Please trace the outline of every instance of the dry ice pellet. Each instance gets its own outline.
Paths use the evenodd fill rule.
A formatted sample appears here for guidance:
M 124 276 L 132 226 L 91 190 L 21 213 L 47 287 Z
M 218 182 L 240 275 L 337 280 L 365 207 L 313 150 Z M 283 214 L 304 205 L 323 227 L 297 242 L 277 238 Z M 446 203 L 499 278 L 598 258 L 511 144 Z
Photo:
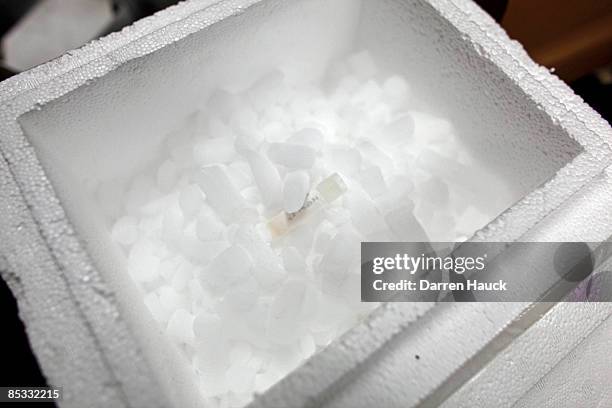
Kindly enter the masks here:
M 492 219 L 489 201 L 505 194 L 501 183 L 491 185 L 458 138 L 451 123 L 422 108 L 402 75 L 383 75 L 367 52 L 359 52 L 336 64 L 321 84 L 288 83 L 281 72 L 270 72 L 242 92 L 214 91 L 203 109 L 190 115 L 178 129 L 167 136 L 164 149 L 156 162 L 132 180 L 123 195 L 121 213 L 114 220 L 111 235 L 127 256 L 128 272 L 140 287 L 145 305 L 190 362 L 204 398 L 213 406 L 242 406 L 251 399 L 254 392 L 262 392 L 364 317 L 375 305 L 360 302 L 360 241 L 454 241 L 463 240 Z

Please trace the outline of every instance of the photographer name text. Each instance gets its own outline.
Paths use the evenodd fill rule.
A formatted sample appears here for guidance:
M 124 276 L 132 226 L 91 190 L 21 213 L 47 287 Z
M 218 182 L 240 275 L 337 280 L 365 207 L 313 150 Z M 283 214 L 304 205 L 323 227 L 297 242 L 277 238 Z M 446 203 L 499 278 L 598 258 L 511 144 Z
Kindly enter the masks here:
M 381 279 L 373 281 L 372 285 L 374 290 L 379 291 L 467 291 L 507 291 L 507 282 L 500 280 L 496 282 L 482 282 L 475 280 L 466 280 L 466 282 L 433 282 L 426 279 L 419 279 L 418 281 L 406 280 L 402 280 L 395 282 L 387 282 Z

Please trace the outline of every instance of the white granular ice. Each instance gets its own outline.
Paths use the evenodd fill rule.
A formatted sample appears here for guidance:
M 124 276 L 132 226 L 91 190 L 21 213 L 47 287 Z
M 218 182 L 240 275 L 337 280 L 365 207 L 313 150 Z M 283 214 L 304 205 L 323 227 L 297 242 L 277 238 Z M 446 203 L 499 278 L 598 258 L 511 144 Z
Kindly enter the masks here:
M 366 316 L 377 305 L 360 302 L 360 241 L 456 241 L 464 239 L 493 218 L 491 201 L 506 195 L 504 184 L 488 182 L 491 176 L 478 165 L 456 135 L 452 123 L 421 108 L 404 76 L 383 74 L 367 51 L 360 51 L 334 67 L 324 85 L 288 83 L 281 72 L 271 72 L 241 92 L 214 91 L 205 108 L 190 115 L 183 126 L 166 137 L 164 154 L 157 158 L 157 166 L 135 176 L 122 196 L 122 209 L 115 208 L 110 201 L 116 201 L 118 193 L 106 184 L 96 193 L 114 219 L 110 237 L 125 251 L 129 274 L 139 286 L 147 309 L 193 364 L 193 372 L 207 406 L 242 406 L 250 401 L 254 392 L 262 392 Z M 280 216 L 292 222 L 272 234 L 269 224 Z M 334 196 L 329 202 L 313 194 L 317 190 L 321 197 Z

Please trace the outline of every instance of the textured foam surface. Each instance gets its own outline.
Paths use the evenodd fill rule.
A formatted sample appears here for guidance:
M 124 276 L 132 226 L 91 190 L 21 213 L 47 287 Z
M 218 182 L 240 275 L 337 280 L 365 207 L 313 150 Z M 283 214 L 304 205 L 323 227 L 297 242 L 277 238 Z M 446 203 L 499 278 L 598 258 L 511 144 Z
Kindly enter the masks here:
M 105 256 L 109 250 L 92 249 L 95 227 L 86 227 L 83 212 L 51 168 L 54 147 L 56 156 L 75 159 L 66 164 L 80 182 L 130 171 L 143 164 L 133 158 L 148 155 L 134 146 L 157 146 L 141 142 L 154 129 L 166 131 L 198 96 L 195 92 L 227 70 L 232 78 L 245 76 L 245 65 L 256 75 L 289 56 L 299 66 L 313 66 L 313 72 L 326 65 L 327 59 L 351 44 L 356 28 L 364 47 L 381 50 L 377 58 L 411 71 L 422 72 L 421 82 L 450 117 L 475 130 L 471 145 L 498 164 L 498 171 L 515 182 L 516 193 L 524 198 L 479 234 L 476 239 L 507 240 L 517 239 L 559 206 L 610 162 L 611 128 L 561 81 L 531 61 L 519 44 L 512 42 L 490 18 L 468 0 L 392 1 L 364 2 L 361 22 L 356 21 L 360 11 L 355 2 L 334 2 L 334 10 L 318 1 L 265 2 L 229 1 L 189 1 L 0 84 L 1 226 L 2 273 L 14 290 L 34 349 L 51 384 L 64 386 L 64 406 L 166 406 L 165 395 L 178 406 L 198 406 L 195 394 L 169 348 L 157 349 L 149 344 L 155 333 L 142 321 L 144 314 L 129 305 L 129 286 L 118 282 Z M 257 403 L 261 406 L 291 407 L 322 400 L 339 379 L 348 380 L 370 356 L 390 338 L 415 323 L 417 329 L 440 319 L 450 306 L 389 305 L 278 384 Z M 604 202 L 598 192 L 590 201 L 563 206 L 567 216 L 594 229 L 605 228 L 593 222 L 602 214 L 588 202 Z M 578 222 L 553 223 L 543 236 L 580 237 Z M 457 312 L 466 327 L 486 324 L 478 306 L 463 305 Z M 456 365 L 437 365 L 422 392 L 434 391 L 439 381 L 451 377 Z M 443 346 L 457 343 L 456 336 L 422 344 L 428 350 L 449 350 L 467 360 L 472 351 Z M 493 310 L 488 316 L 500 328 L 510 316 Z M 323 26 L 320 13 L 342 17 Z M 476 348 L 485 346 L 488 336 L 481 334 Z M 268 45 L 257 49 L 250 38 Z M 259 60 L 259 65 L 239 64 L 244 61 Z M 131 145 L 122 135 L 134 134 Z M 268 26 L 280 27 L 278 32 L 264 30 Z M 522 137 L 520 144 L 512 144 L 512 137 Z

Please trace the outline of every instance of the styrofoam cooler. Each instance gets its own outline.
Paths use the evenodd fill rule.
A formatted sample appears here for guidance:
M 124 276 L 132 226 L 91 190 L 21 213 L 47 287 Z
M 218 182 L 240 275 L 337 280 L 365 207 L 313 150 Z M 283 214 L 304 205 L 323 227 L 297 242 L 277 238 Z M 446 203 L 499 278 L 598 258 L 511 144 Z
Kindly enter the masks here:
M 110 241 L 95 202 L 86 194 L 86 185 L 136 173 L 161 146 L 163 136 L 216 87 L 241 87 L 278 66 L 295 78 L 317 79 L 332 60 L 354 49 L 367 48 L 383 67 L 411 78 L 414 91 L 453 122 L 462 141 L 512 192 L 505 211 L 471 238 L 478 241 L 603 241 L 612 234 L 611 127 L 547 69 L 539 66 L 482 10 L 469 0 L 260 0 L 193 0 L 181 4 L 0 84 L 0 270 L 15 294 L 33 349 L 50 384 L 63 387 L 62 407 L 197 407 L 203 405 L 189 368 L 137 298 L 123 260 Z M 580 304 L 478 303 L 389 303 L 376 310 L 368 320 L 335 341 L 251 403 L 255 407 L 484 406 L 576 406 L 581 394 L 590 407 L 612 398 L 604 379 L 612 375 L 611 305 L 604 303 Z

